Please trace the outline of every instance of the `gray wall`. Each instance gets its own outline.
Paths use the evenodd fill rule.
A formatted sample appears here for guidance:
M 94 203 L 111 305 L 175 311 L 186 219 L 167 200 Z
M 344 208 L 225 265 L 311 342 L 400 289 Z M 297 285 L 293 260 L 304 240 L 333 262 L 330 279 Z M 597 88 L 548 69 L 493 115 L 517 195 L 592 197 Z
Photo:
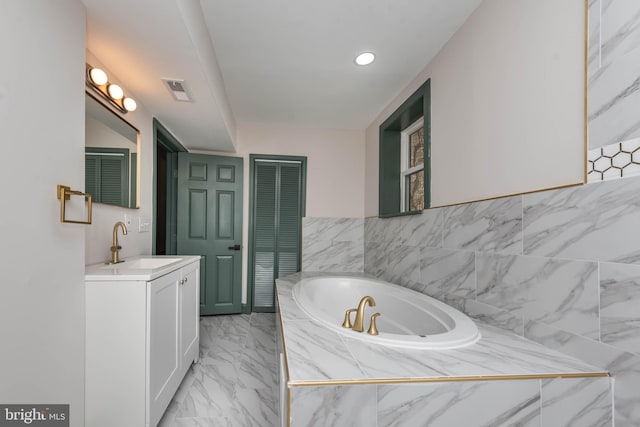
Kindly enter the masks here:
M 85 11 L 80 0 L 38 1 L 4 0 L 0 17 L 0 50 L 2 57 L 0 88 L 0 125 L 3 151 L 0 175 L 3 184 L 0 229 L 2 244 L 0 263 L 3 278 L 0 290 L 0 402 L 4 404 L 70 404 L 72 426 L 84 426 L 84 240 L 85 226 L 60 223 L 56 184 L 66 184 L 75 189 L 84 189 L 84 69 Z

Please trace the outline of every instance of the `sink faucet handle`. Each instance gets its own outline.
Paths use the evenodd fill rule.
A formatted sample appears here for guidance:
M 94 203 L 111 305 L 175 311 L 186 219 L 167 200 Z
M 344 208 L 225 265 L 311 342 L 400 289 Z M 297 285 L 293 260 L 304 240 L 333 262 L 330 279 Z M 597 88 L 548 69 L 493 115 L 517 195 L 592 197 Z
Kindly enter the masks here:
M 347 328 L 352 328 L 353 324 L 352 326 L 350 315 L 354 312 L 358 310 L 354 308 L 352 309 L 350 309 L 346 310 L 345 315 L 344 321 L 342 325 L 342 327 Z
M 373 335 L 377 335 L 380 333 L 379 332 L 376 325 L 376 318 L 380 316 L 380 313 L 376 313 L 371 316 L 370 322 L 370 326 L 367 332 L 368 334 Z

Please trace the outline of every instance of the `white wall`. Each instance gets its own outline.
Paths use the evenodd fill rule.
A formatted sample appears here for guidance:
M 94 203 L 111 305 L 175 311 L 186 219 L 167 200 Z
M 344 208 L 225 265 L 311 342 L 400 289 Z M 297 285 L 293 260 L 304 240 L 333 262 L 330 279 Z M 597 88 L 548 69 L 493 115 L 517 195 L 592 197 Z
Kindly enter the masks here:
M 306 217 L 342 217 L 359 218 L 363 217 L 364 157 L 364 132 L 360 131 L 259 126 L 243 125 L 239 129 L 238 139 L 239 143 L 239 154 L 248 160 L 248 154 L 277 154 L 303 156 L 308 157 L 307 184 L 307 196 Z M 247 174 L 245 184 L 247 190 L 249 183 Z
M 584 182 L 585 123 L 584 118 L 584 71 L 585 4 L 583 0 L 558 1 L 552 0 L 485 0 L 431 62 L 406 89 L 383 110 L 366 131 L 367 151 L 366 216 L 377 215 L 378 206 L 378 127 L 395 109 L 427 79 L 431 79 L 432 207 Z
M 247 284 L 247 266 L 249 195 L 249 154 L 274 154 L 300 156 L 307 156 L 306 217 L 363 218 L 364 197 L 365 149 L 363 131 L 320 129 L 251 125 L 241 125 L 238 129 L 238 152 L 232 155 L 244 158 L 243 241 L 243 292 L 242 301 L 246 304 Z M 200 152 L 206 154 L 231 155 L 226 153 Z
M 87 63 L 95 67 L 102 68 L 107 74 L 111 82 L 118 83 L 123 89 L 126 95 L 136 99 L 138 107 L 134 112 L 130 112 L 125 115 L 118 114 L 140 131 L 138 155 L 139 161 L 139 195 L 140 209 L 130 209 L 102 204 L 94 204 L 93 215 L 93 224 L 87 228 L 86 237 L 86 265 L 108 261 L 111 257 L 112 235 L 114 224 L 118 221 L 124 221 L 124 214 L 132 216 L 132 226 L 128 227 L 128 235 L 119 238 L 119 242 L 122 247 L 120 254 L 121 258 L 125 259 L 130 256 L 151 254 L 152 244 L 152 231 L 138 233 L 138 220 L 141 216 L 152 220 L 153 210 L 153 137 L 152 116 L 139 101 L 134 93 L 127 89 L 126 82 L 119 80 L 117 76 L 111 73 L 107 65 L 103 64 L 96 56 L 87 50 Z
M 0 212 L 0 233 L 2 240 L 0 263 L 3 279 L 0 288 L 0 402 L 27 404 L 70 404 L 71 426 L 84 426 L 84 333 L 85 327 L 84 274 L 84 237 L 87 226 L 60 223 L 56 186 L 61 183 L 80 190 L 84 185 L 83 158 L 84 125 L 84 60 L 85 12 L 80 0 L 38 1 L 4 0 L 0 17 L 0 51 L 3 57 L 0 73 L 0 128 L 3 150 L 0 165 L 0 180 L 3 184 L 3 208 Z

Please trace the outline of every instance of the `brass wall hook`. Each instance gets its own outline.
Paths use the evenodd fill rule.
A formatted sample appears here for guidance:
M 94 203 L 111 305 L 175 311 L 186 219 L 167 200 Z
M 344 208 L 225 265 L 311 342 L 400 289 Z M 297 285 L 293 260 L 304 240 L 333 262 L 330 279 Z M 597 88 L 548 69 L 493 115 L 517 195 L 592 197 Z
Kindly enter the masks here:
M 376 318 L 381 315 L 379 314 L 381 313 L 376 313 L 371 316 L 370 322 L 370 326 L 367 332 L 368 334 L 373 335 L 377 335 L 380 333 L 379 332 L 376 325 Z
M 357 311 L 357 309 L 353 308 L 355 309 L 350 309 L 346 310 L 345 315 L 344 321 L 342 325 L 343 328 L 352 328 L 353 325 L 352 325 L 350 317 L 351 313 Z

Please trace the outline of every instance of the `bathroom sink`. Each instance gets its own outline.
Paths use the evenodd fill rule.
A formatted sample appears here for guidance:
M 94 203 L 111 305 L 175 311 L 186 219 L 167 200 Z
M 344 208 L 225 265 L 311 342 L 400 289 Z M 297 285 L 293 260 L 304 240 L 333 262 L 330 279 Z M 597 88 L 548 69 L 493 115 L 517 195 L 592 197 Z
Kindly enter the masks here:
M 133 269 L 153 269 L 162 267 L 182 260 L 182 258 L 138 258 L 129 262 L 125 261 L 126 262 L 119 265 L 120 268 Z
M 156 269 L 181 261 L 183 258 L 173 257 L 168 258 L 162 257 L 151 257 L 147 258 L 135 258 L 115 264 L 104 264 L 98 265 L 97 269 L 108 270 L 128 271 L 137 270 L 152 270 Z
M 136 256 L 128 258 L 119 263 L 113 264 L 101 263 L 85 266 L 85 280 L 90 281 L 137 281 L 142 280 L 146 281 L 154 279 L 184 266 L 196 260 L 201 260 L 200 256 L 177 255 L 179 256 Z

